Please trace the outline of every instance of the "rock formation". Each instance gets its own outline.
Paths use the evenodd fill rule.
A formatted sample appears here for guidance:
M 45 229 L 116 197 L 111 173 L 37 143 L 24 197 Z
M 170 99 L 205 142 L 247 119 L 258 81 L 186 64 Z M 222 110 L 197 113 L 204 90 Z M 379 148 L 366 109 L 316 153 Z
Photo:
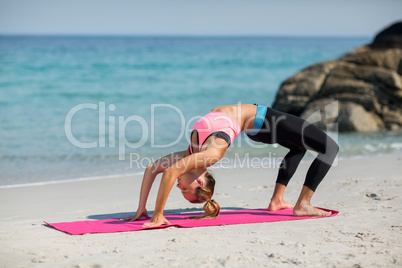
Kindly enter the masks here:
M 384 129 L 395 130 L 402 128 L 402 22 L 399 22 L 380 32 L 371 44 L 355 49 L 337 60 L 326 61 L 308 67 L 284 81 L 277 93 L 273 108 L 299 116 L 312 122 L 323 129 L 330 129 L 331 124 L 338 123 L 338 131 L 376 131 Z

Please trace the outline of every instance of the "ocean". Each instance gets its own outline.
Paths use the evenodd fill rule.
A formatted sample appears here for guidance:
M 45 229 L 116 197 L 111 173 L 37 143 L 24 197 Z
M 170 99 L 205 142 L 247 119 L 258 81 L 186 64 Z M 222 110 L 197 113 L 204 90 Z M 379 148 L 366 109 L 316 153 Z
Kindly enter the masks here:
M 187 149 L 189 132 L 195 120 L 217 106 L 239 103 L 256 103 L 272 105 L 277 91 L 282 81 L 309 65 L 322 61 L 334 59 L 354 48 L 372 42 L 370 37 L 194 37 L 67 36 L 0 36 L 0 186 L 105 177 L 109 176 L 138 174 L 152 161 L 171 152 Z M 402 152 L 402 132 L 381 132 L 364 134 L 331 134 L 341 146 L 340 157 L 354 157 Z M 275 145 L 255 146 L 242 133 L 228 150 L 225 161 L 215 168 L 235 167 L 244 164 L 244 159 L 254 159 L 257 165 L 277 165 L 287 151 Z

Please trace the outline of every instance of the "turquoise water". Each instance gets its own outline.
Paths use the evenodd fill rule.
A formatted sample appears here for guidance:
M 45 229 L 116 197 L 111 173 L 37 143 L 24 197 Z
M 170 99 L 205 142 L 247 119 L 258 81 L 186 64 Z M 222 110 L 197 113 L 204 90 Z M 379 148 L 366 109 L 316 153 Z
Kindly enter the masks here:
M 1 36 L 0 44 L 0 185 L 27 183 L 87 177 L 137 173 L 150 161 L 171 152 L 186 149 L 188 133 L 195 116 L 203 115 L 216 106 L 238 103 L 258 103 L 271 105 L 281 81 L 307 66 L 320 61 L 333 59 L 354 48 L 370 42 L 370 38 L 318 38 L 262 37 L 215 38 L 199 37 L 35 37 Z M 387 133 L 373 134 L 350 134 L 337 136 L 342 156 L 356 156 L 377 153 L 402 152 L 402 137 L 400 133 Z M 286 151 L 273 146 L 263 149 L 254 149 L 242 135 L 231 147 L 227 155 L 232 163 L 237 154 L 244 155 L 249 152 L 254 157 L 265 157 L 268 151 L 280 158 Z M 71 120 L 71 126 L 65 123 L 69 116 Z

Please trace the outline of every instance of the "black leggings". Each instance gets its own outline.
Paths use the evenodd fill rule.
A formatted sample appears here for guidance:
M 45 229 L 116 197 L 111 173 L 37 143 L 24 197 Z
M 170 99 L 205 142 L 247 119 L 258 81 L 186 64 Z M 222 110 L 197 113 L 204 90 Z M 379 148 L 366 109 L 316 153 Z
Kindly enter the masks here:
M 272 109 L 268 107 L 264 121 L 260 130 L 255 136 L 247 135 L 250 139 L 255 141 L 270 144 L 277 143 L 291 150 L 284 157 L 280 167 L 278 177 L 276 182 L 286 186 L 296 170 L 300 162 L 307 150 L 311 150 L 317 152 L 317 156 L 311 165 L 307 173 L 304 185 L 314 191 L 327 173 L 331 166 L 339 150 L 339 147 L 334 140 L 321 130 L 315 126 L 299 117 Z

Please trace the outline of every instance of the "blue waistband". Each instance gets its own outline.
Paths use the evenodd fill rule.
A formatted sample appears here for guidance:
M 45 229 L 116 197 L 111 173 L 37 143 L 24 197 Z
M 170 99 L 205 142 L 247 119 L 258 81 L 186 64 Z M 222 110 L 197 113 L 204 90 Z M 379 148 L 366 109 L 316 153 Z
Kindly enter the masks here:
M 246 133 L 249 135 L 254 136 L 258 133 L 262 126 L 266 115 L 267 110 L 267 106 L 259 105 L 257 105 L 257 110 L 252 129 L 247 130 Z

